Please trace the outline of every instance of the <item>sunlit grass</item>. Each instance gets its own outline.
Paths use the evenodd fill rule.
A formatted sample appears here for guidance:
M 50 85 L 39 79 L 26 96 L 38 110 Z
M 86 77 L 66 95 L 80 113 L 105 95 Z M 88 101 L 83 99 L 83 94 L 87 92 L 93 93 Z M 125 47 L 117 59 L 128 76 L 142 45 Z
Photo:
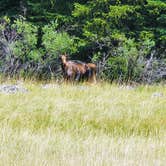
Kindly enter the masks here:
M 22 85 L 28 89 L 27 93 L 6 94 L 0 93 L 0 165 L 61 165 L 69 166 L 70 165 L 100 165 L 165 165 L 165 161 L 166 149 L 166 86 L 162 85 L 150 86 L 139 86 L 133 89 L 105 83 L 94 85 L 66 85 L 50 84 L 47 88 L 43 88 L 41 83 L 31 82 L 24 82 Z M 152 96 L 156 92 L 162 94 L 162 96 Z

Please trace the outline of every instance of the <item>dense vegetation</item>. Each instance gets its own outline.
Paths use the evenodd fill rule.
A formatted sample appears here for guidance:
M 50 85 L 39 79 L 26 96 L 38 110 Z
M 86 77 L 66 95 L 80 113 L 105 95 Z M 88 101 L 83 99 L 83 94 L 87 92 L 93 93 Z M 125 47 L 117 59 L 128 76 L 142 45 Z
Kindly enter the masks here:
M 164 0 L 69 0 L 63 0 L 59 1 L 49 0 L 6 0 L 0 0 L 0 15 L 1 19 L 0 26 L 0 71 L 2 75 L 13 76 L 44 78 L 50 78 L 54 77 L 58 78 L 60 71 L 58 57 L 61 53 L 68 53 L 71 58 L 95 62 L 98 66 L 99 77 L 105 79 L 121 81 L 135 81 L 152 83 L 166 78 L 166 4 Z

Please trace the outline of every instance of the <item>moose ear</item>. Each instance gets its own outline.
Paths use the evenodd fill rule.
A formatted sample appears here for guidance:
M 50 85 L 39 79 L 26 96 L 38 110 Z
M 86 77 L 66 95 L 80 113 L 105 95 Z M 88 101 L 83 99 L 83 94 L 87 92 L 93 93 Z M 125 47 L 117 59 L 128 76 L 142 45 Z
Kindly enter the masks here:
M 66 56 L 66 59 L 68 59 L 68 56 L 65 51 L 64 55 Z

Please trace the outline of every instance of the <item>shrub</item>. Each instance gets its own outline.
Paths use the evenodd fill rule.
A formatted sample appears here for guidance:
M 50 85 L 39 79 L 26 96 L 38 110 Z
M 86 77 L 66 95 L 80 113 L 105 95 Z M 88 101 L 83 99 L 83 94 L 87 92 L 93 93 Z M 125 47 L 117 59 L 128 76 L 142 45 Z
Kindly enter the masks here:
M 62 53 L 66 52 L 71 53 L 75 50 L 74 46 L 74 42 L 73 38 L 72 38 L 65 32 L 59 32 L 56 30 L 58 25 L 57 22 L 51 22 L 51 24 L 45 25 L 43 28 L 43 34 L 42 43 L 45 48 L 46 52 L 51 55 L 56 57 L 61 53 Z

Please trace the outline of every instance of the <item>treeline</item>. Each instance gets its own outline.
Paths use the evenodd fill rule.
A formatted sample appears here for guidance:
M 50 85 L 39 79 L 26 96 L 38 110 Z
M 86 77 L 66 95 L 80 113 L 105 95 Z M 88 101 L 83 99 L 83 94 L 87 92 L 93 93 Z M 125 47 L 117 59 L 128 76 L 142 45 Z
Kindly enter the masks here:
M 166 79 L 166 4 L 164 0 L 69 0 L 63 0 L 59 1 L 51 0 L 0 0 L 0 71 L 1 75 L 13 77 L 34 77 L 38 79 L 49 79 L 53 78 L 58 79 L 61 77 L 60 63 L 58 57 L 61 53 L 68 53 L 72 59 L 77 59 L 85 61 L 91 61 L 97 64 L 98 68 L 98 77 L 104 79 L 112 81 L 125 82 L 132 81 L 153 83 Z

